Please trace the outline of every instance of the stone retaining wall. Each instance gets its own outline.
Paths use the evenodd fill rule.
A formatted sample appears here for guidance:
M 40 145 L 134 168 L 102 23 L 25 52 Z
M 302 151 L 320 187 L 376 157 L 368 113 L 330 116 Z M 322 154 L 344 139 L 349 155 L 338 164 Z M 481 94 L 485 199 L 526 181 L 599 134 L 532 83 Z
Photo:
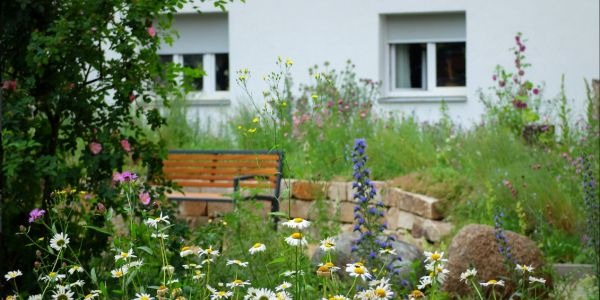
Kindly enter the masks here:
M 452 224 L 443 221 L 443 215 L 439 208 L 440 204 L 437 199 L 423 195 L 407 192 L 395 187 L 388 186 L 385 182 L 375 181 L 374 183 L 377 189 L 377 193 L 374 202 L 383 201 L 386 210 L 385 215 L 389 230 L 394 231 L 405 238 L 412 238 L 411 242 L 418 245 L 425 241 L 436 242 L 452 231 Z M 316 213 L 316 201 L 326 201 L 325 207 L 332 207 L 331 216 L 341 223 L 344 230 L 351 230 L 354 219 L 353 210 L 356 204 L 353 198 L 354 191 L 351 182 L 334 181 L 330 182 L 321 182 L 287 179 L 282 182 L 282 199 L 280 203 L 281 211 L 287 213 L 292 217 L 300 217 L 310 220 Z M 179 215 L 192 223 L 216 216 L 232 210 L 232 204 L 226 203 L 182 202 L 179 205 Z M 265 202 L 264 209 L 265 213 L 270 211 L 270 203 Z M 215 192 L 215 190 L 200 190 L 196 189 L 189 192 Z M 222 189 L 217 192 L 227 193 L 232 191 Z

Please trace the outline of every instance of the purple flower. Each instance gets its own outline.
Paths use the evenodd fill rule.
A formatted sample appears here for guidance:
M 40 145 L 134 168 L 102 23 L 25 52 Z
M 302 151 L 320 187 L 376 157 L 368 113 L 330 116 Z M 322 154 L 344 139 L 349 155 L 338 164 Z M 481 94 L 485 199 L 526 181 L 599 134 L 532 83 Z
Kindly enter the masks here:
M 151 201 L 151 198 L 149 193 L 147 192 L 141 192 L 138 197 L 139 197 L 140 202 L 144 205 L 149 205 Z
M 115 172 L 113 175 L 113 181 L 116 182 L 121 183 L 129 181 L 132 181 L 138 178 L 138 176 L 134 173 L 128 172 L 130 171 L 124 171 L 126 172 L 118 173 L 120 172 Z
M 46 211 L 38 208 L 34 208 L 29 214 L 29 223 L 32 223 L 41 218 L 42 218 Z

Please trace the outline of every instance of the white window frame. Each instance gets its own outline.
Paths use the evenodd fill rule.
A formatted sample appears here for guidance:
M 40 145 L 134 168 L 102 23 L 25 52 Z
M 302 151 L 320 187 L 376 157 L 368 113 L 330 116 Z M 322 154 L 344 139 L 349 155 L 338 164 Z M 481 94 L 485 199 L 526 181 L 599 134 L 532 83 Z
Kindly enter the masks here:
M 192 101 L 196 100 L 206 102 L 205 104 L 221 104 L 218 102 L 224 102 L 223 105 L 229 104 L 230 95 L 230 91 L 216 91 L 216 53 L 196 53 L 170 54 L 164 53 L 163 55 L 172 55 L 172 62 L 182 65 L 184 62 L 183 55 L 202 55 L 202 68 L 205 74 L 202 78 L 203 91 L 192 90 L 187 94 L 186 99 Z M 181 83 L 184 78 L 178 78 Z M 200 105 L 202 103 L 195 103 Z
M 381 33 L 382 45 L 381 53 L 383 57 L 381 66 L 382 70 L 381 74 L 383 78 L 381 103 L 406 102 L 463 102 L 467 100 L 467 95 L 468 75 L 466 79 L 465 86 L 457 87 L 437 87 L 437 55 L 436 46 L 438 43 L 459 42 L 465 42 L 465 64 L 467 64 L 467 44 L 466 37 L 457 37 L 447 38 L 441 37 L 433 39 L 420 39 L 417 37 L 413 37 L 405 39 L 387 37 L 388 23 L 387 15 L 383 15 L 381 22 Z M 396 88 L 395 68 L 396 64 L 395 45 L 400 44 L 426 44 L 426 88 Z M 446 13 L 439 13 L 443 16 Z

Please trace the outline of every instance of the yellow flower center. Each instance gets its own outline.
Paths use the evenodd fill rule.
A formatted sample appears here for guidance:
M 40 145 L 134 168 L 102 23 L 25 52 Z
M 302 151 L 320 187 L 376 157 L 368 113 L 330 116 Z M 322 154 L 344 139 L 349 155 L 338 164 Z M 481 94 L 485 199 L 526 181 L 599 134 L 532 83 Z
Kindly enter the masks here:
M 120 256 L 123 258 L 127 258 L 128 257 L 128 253 L 126 252 L 121 252 Z
M 437 253 L 435 253 L 431 255 L 431 259 L 435 261 L 439 260 L 441 257 L 441 255 Z
M 326 266 L 329 268 L 336 266 L 331 262 L 328 262 L 323 265 Z
M 300 239 L 302 238 L 302 234 L 298 232 L 293 233 L 291 236 L 293 239 Z
M 327 242 L 323 245 L 327 248 L 331 248 L 335 246 L 336 245 L 330 242 Z
M 302 218 L 296 218 L 293 220 L 295 223 L 299 223 L 303 222 L 303 219 Z
M 255 243 L 253 246 L 253 248 L 259 248 L 263 245 L 260 243 Z
M 162 219 L 160 217 L 156 217 L 155 220 L 155 221 L 159 221 Z
M 236 280 L 235 279 L 233 283 L 236 284 L 242 284 L 243 282 L 241 280 L 237 279 Z
M 57 274 L 56 272 L 50 272 L 48 276 L 48 277 L 53 278 L 54 278 L 58 275 Z
M 216 294 L 220 296 L 225 296 L 226 294 L 226 292 L 224 291 L 220 291 Z
M 364 268 L 360 266 L 356 267 L 355 266 L 354 273 L 359 274 L 364 274 Z
M 365 265 L 361 262 L 356 262 L 355 265 L 358 266 L 363 266 Z
M 411 293 L 411 297 L 412 296 L 415 298 L 419 298 L 424 297 L 424 295 L 421 291 L 417 290 L 413 290 Z
M 120 271 L 116 271 L 115 273 L 115 277 L 121 277 L 123 274 L 123 272 L 119 270 Z
M 319 272 L 327 272 L 329 271 L 329 267 L 325 265 L 321 266 L 318 269 Z
M 490 284 L 494 284 L 494 285 L 498 282 L 495 280 L 490 280 L 486 283 Z
M 186 251 L 190 249 L 190 247 L 189 246 L 185 246 L 181 248 L 182 253 L 184 251 Z
M 149 296 L 143 295 L 144 296 L 140 297 L 140 300 L 150 300 Z
M 386 292 L 384 289 L 380 288 L 376 288 L 375 291 L 376 296 L 381 297 L 385 297 L 387 293 Z

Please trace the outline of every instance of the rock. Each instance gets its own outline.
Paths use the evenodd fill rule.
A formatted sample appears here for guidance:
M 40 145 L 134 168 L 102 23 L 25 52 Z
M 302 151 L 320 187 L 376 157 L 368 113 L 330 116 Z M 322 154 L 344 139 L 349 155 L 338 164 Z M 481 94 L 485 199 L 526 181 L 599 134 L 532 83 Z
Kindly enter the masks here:
M 441 241 L 442 238 L 450 234 L 452 230 L 453 226 L 451 223 L 447 222 L 431 220 L 424 220 L 422 224 L 422 228 L 424 232 L 424 237 L 430 242 L 435 243 Z
M 344 269 L 347 264 L 355 262 L 356 260 L 351 251 L 353 243 L 360 235 L 356 232 L 344 232 L 337 236 L 336 237 L 336 248 L 334 256 L 335 257 L 334 264 Z M 422 259 L 422 253 L 420 249 L 413 245 L 397 240 L 392 243 L 393 250 L 394 248 L 397 254 L 401 256 L 402 260 L 395 263 L 395 267 L 399 267 L 401 276 L 408 276 L 412 270 L 412 262 Z M 312 257 L 312 261 L 315 265 L 322 262 L 324 253 L 320 248 L 317 249 Z
M 498 250 L 498 245 L 496 241 L 494 228 L 490 226 L 473 224 L 468 225 L 461 229 L 453 239 L 447 251 L 448 255 L 448 261 L 446 266 L 449 271 L 449 275 L 443 285 L 443 289 L 453 294 L 464 295 L 470 292 L 464 282 L 460 282 L 460 274 L 469 268 L 473 267 L 477 269 L 477 281 L 483 282 L 492 279 L 505 279 L 507 286 L 502 289 L 496 289 L 496 292 L 504 292 L 504 295 L 510 295 L 515 289 L 513 280 L 507 280 L 511 275 L 505 266 L 505 260 Z M 505 231 L 509 245 L 511 246 L 511 252 L 516 263 L 523 265 L 532 265 L 537 272 L 544 267 L 543 257 L 541 252 L 537 246 L 533 241 L 526 237 L 510 231 Z M 539 273 L 535 273 L 535 276 L 540 277 Z
M 387 220 L 388 224 L 388 228 L 393 230 L 398 229 L 405 229 L 412 230 L 414 223 L 418 220 L 423 218 L 420 217 L 405 211 L 399 209 L 395 207 L 391 207 L 387 212 L 385 216 Z
M 385 194 L 384 199 L 384 204 L 388 206 L 397 208 L 423 217 L 428 219 L 439 220 L 443 218 L 440 207 L 441 205 L 438 199 L 423 195 L 408 192 L 398 188 L 389 188 Z
M 333 182 L 329 182 L 327 190 L 327 198 L 333 200 L 340 202 L 341 201 L 346 201 L 351 200 L 353 199 L 348 199 L 348 189 L 351 188 L 351 184 L 348 182 L 343 182 L 331 181 Z

